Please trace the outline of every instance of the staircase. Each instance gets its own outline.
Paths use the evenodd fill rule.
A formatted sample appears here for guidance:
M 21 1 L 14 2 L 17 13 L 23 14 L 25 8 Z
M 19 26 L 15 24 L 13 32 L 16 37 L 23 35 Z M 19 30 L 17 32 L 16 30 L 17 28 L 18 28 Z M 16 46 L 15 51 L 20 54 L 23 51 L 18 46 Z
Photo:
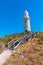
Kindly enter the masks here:
M 33 38 L 37 36 L 38 33 L 39 35 L 39 32 L 33 32 L 35 33 L 32 32 L 28 35 L 27 33 L 26 35 L 21 37 L 17 40 L 18 37 L 17 37 L 8 43 L 8 49 L 12 50 L 16 49 L 19 45 L 27 41 L 32 39 Z

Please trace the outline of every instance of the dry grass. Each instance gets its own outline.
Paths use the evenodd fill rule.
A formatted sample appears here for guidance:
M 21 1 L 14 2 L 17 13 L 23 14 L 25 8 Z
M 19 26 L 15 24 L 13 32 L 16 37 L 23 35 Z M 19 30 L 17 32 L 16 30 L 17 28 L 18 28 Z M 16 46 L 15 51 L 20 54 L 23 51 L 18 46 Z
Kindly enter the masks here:
M 22 36 L 26 36 L 24 35 L 31 33 L 29 32 L 25 33 L 21 33 L 9 35 L 3 36 L 5 37 L 0 38 L 0 41 L 4 43 L 5 44 L 9 42 L 13 39 L 17 37 L 20 38 Z
M 26 42 L 26 43 L 19 46 L 16 50 L 16 52 L 12 54 L 12 55 L 4 65 L 43 65 L 43 43 L 42 41 L 40 45 L 38 42 L 39 42 L 39 38 L 34 38 L 30 41 Z
M 1 41 L 0 44 L 0 53 L 2 53 L 4 51 L 5 47 L 3 43 Z
M 2 53 L 4 49 L 6 49 L 5 45 L 9 43 L 7 42 L 9 42 L 15 38 L 17 37 L 17 39 L 16 40 L 23 36 L 26 36 L 24 35 L 31 33 L 29 32 L 25 33 L 21 33 L 9 35 L 3 36 L 5 37 L 0 38 L 0 53 Z M 13 40 L 13 42 L 14 42 L 14 41 Z
M 39 35 L 38 34 L 36 38 L 34 38 L 31 41 L 29 41 L 23 44 L 22 44 L 19 47 L 17 47 L 17 49 L 15 50 L 16 52 L 13 53 L 12 55 L 7 61 L 4 65 L 43 65 L 43 33 L 40 33 Z M 23 34 L 9 35 L 9 36 L 6 36 L 0 39 L 1 42 L 3 42 L 3 44 L 0 45 L 0 48 L 2 51 L 1 52 L 3 51 L 2 49 L 3 49 L 3 44 L 5 44 L 8 43 L 8 41 L 10 41 L 12 39 L 18 36 L 18 38 L 22 36 L 25 36 L 26 34 L 23 33 Z M 6 41 L 7 40 L 7 41 Z M 1 47 L 2 46 L 2 47 Z M 2 49 L 1 48 L 2 48 Z

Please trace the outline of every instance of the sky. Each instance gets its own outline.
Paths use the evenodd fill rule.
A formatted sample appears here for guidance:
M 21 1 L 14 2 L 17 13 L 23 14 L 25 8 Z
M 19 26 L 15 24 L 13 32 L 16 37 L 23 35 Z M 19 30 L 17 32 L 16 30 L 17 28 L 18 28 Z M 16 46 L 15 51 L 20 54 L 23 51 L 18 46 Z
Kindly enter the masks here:
M 24 15 L 24 11 L 27 10 L 29 13 L 31 21 L 30 19 L 31 29 L 31 31 L 38 31 L 43 32 L 43 0 L 0 0 L 0 37 L 10 34 L 17 33 L 24 32 L 24 20 L 23 19 Z

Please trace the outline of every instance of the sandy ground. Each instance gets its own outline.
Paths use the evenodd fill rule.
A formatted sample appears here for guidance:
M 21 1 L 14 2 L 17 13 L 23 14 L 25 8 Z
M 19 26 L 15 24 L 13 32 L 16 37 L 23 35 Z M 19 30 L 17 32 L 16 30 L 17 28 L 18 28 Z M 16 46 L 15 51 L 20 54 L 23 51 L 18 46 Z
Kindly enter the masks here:
M 6 61 L 12 54 L 12 51 L 8 49 L 6 50 L 2 53 L 0 55 L 0 65 L 3 65 Z

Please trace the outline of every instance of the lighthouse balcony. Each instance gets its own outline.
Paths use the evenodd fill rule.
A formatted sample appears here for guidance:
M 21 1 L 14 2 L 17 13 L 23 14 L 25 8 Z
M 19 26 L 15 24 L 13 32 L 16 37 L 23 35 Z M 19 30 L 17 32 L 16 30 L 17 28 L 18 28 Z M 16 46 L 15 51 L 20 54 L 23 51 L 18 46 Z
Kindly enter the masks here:
M 30 18 L 28 16 L 24 16 L 24 20 L 29 20 Z

